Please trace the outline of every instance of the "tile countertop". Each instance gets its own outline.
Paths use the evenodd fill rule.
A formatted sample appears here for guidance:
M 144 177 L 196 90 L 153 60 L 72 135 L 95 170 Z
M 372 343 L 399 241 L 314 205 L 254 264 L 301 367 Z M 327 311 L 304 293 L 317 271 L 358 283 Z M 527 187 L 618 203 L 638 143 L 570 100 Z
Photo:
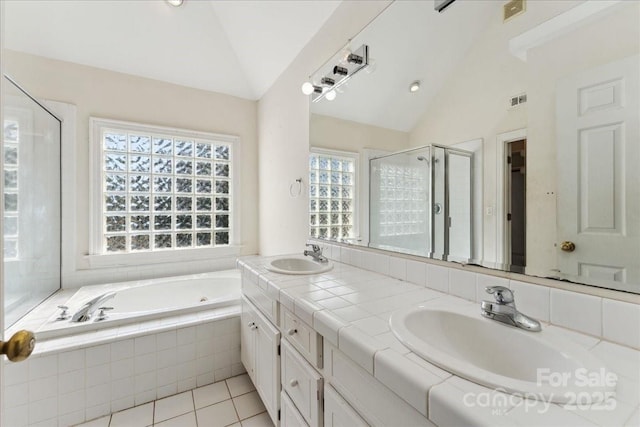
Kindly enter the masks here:
M 526 425 L 530 426 L 545 425 L 581 426 L 588 425 L 611 426 L 640 426 L 640 351 L 552 325 L 543 323 L 543 328 L 552 328 L 583 347 L 604 362 L 618 377 L 615 408 L 577 407 L 570 409 L 554 404 L 520 398 L 481 386 L 451 374 L 427 362 L 402 344 L 391 332 L 388 321 L 392 312 L 398 309 L 423 304 L 478 306 L 477 302 L 467 300 L 366 270 L 333 261 L 333 269 L 323 274 L 311 275 L 289 275 L 270 272 L 264 266 L 277 257 L 248 256 L 240 258 L 237 264 L 245 278 L 256 284 L 307 323 L 364 369 L 431 421 L 438 425 Z

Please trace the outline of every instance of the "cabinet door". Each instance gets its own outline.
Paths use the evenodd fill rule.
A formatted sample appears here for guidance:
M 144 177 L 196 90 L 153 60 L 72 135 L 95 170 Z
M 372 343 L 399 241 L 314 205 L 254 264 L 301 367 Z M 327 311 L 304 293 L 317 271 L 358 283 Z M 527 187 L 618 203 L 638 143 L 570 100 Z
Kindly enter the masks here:
M 324 390 L 324 427 L 365 427 L 369 426 L 346 401 L 329 385 L 327 385 Z
M 301 355 L 284 339 L 282 342 L 282 387 L 294 403 L 299 412 L 305 419 L 311 427 L 318 427 L 322 426 L 322 399 L 323 379 Z
M 255 325 L 255 311 L 249 302 L 243 297 L 242 300 L 241 328 L 241 360 L 248 374 L 255 384 Z
M 280 404 L 280 358 L 278 348 L 280 344 L 280 332 L 267 320 L 261 314 L 256 312 L 255 322 L 257 327 L 255 330 L 255 379 L 254 383 L 258 392 L 261 397 L 266 408 L 275 425 L 278 425 L 278 412 Z
M 294 404 L 288 396 L 283 390 L 281 393 L 281 410 L 282 414 L 280 427 L 308 427 L 308 425 L 296 408 Z

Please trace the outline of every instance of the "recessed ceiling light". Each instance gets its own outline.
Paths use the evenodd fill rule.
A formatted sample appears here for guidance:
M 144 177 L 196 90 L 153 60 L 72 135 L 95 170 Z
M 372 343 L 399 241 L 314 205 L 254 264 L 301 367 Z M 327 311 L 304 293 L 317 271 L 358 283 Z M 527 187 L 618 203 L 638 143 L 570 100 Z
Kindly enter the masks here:
M 181 6 L 183 4 L 184 0 L 165 0 L 171 5 L 177 7 Z
M 412 82 L 409 87 L 409 91 L 412 93 L 418 92 L 420 88 L 420 84 L 421 84 L 419 80 L 415 80 L 417 81 Z

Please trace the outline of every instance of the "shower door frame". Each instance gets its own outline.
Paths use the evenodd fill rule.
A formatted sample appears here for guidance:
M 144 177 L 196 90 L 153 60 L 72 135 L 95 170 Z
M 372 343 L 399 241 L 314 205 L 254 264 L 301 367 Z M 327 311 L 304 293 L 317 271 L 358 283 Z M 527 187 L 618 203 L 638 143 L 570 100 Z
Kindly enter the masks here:
M 473 253 L 475 243 L 474 238 L 475 232 L 473 216 L 474 200 L 474 189 L 473 182 L 474 172 L 473 152 L 442 145 L 432 144 L 428 147 L 440 148 L 444 150 L 444 206 L 443 208 L 445 219 L 443 250 L 442 258 L 435 258 L 433 250 L 436 244 L 434 228 L 436 212 L 433 208 L 434 203 L 433 196 L 435 193 L 435 168 L 431 166 L 431 189 L 429 197 L 430 201 L 429 211 L 431 216 L 430 220 L 431 232 L 431 259 L 441 259 L 447 261 L 461 262 L 465 263 L 469 262 L 474 258 Z M 469 175 L 470 179 L 469 192 L 469 204 L 471 214 L 469 218 L 469 242 L 470 254 L 469 258 L 452 257 L 450 253 L 450 237 L 451 219 L 450 215 L 449 154 L 453 153 L 469 158 Z M 433 149 L 431 151 L 431 161 L 433 166 L 435 159 Z
M 4 75 L 5 64 L 4 49 L 5 27 L 5 2 L 0 0 L 0 93 L 4 93 L 4 80 L 1 76 Z M 0 263 L 0 330 L 2 333 L 1 338 L 4 339 L 4 285 L 4 268 L 3 263 Z M 0 360 L 0 425 L 5 425 L 4 420 L 5 415 L 4 406 L 4 360 Z M 4 204 L 0 202 L 0 231 L 4 229 Z M 0 138 L 0 152 L 4 154 L 4 125 L 3 126 L 3 132 Z M 0 241 L 0 254 L 4 254 L 4 232 L 2 231 Z M 4 124 L 4 108 L 0 101 L 0 123 Z M 4 194 L 4 182 L 0 179 L 0 194 Z
M 63 260 L 63 252 L 62 248 L 63 232 L 62 221 L 63 215 L 62 184 L 63 179 L 62 175 L 63 171 L 62 165 L 63 145 L 63 126 L 64 120 L 57 114 L 52 111 L 45 101 L 41 101 L 32 95 L 11 76 L 3 72 L 0 76 L 2 85 L 0 87 L 4 95 L 5 85 L 12 84 L 15 88 L 58 122 L 58 136 L 59 170 L 58 174 L 59 190 L 58 188 L 60 201 L 58 207 L 59 223 L 59 232 L 58 241 L 59 245 L 58 270 L 58 287 L 47 296 L 41 300 L 41 302 L 62 288 Z M 2 303 L 2 310 L 0 314 L 2 318 L 2 323 L 0 323 L 3 333 L 6 325 L 5 318 L 6 313 L 4 305 L 5 300 L 4 295 L 4 268 L 5 264 L 4 259 L 4 235 L 3 233 L 2 244 L 0 247 L 3 258 L 1 264 L 0 275 L 2 275 L 2 286 L 0 289 L 2 296 L 0 303 Z M 0 223 L 4 231 L 4 205 L 0 211 L 1 218 Z M 4 129 L 4 117 L 6 112 L 3 106 L 1 120 L 3 131 Z M 3 133 L 2 144 L 0 148 L 4 154 L 4 135 Z M 1 184 L 0 189 L 4 195 L 4 183 Z M 32 308 L 20 316 L 21 318 L 33 309 Z M 4 167 L 1 171 L 4 172 Z

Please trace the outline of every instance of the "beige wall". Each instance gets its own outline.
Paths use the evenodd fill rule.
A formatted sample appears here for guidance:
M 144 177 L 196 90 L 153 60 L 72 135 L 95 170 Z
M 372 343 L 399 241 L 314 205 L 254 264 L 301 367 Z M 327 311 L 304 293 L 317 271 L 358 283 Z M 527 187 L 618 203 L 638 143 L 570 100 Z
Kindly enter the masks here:
M 317 114 L 310 114 L 309 124 L 310 130 L 310 146 L 329 149 L 353 152 L 357 153 L 366 148 L 393 152 L 409 148 L 409 134 L 404 132 L 374 126 Z
M 580 1 L 552 2 L 528 2 L 526 13 L 504 24 L 498 14 L 484 35 L 479 38 L 455 73 L 446 81 L 420 122 L 411 132 L 410 141 L 412 146 L 424 145 L 425 142 L 448 145 L 475 138 L 484 138 L 484 211 L 488 207 L 496 207 L 497 199 L 496 169 L 497 165 L 496 139 L 499 134 L 527 127 L 528 140 L 527 155 L 527 271 L 539 274 L 548 273 L 556 264 L 556 234 L 555 84 L 558 79 L 569 74 L 638 52 L 638 2 L 617 6 L 605 16 L 564 36 L 530 51 L 527 62 L 521 61 L 508 52 L 508 40 L 576 5 Z M 496 216 L 483 214 L 485 259 L 496 260 Z M 522 92 L 528 93 L 528 103 L 515 109 L 508 109 L 509 98 Z
M 344 45 L 347 40 L 352 37 L 390 3 L 386 1 L 371 1 L 343 2 L 319 32 L 307 45 L 258 103 L 259 143 L 259 176 L 260 212 L 259 228 L 260 254 L 267 255 L 301 252 L 308 235 L 308 197 L 305 191 L 301 197 L 291 198 L 288 187 L 298 178 L 306 179 L 308 172 L 309 134 L 309 98 L 301 92 L 301 85 L 309 75 Z
M 77 106 L 76 157 L 77 161 L 75 202 L 76 206 L 76 263 L 79 269 L 86 268 L 86 262 L 83 258 L 89 250 L 89 116 L 105 118 L 239 136 L 241 141 L 241 188 L 242 254 L 258 253 L 257 177 L 257 102 L 134 76 L 61 61 L 53 60 L 13 51 L 6 51 L 6 72 L 37 98 L 69 103 Z M 127 277 L 153 276 L 155 272 L 172 267 L 165 265 L 138 270 Z

